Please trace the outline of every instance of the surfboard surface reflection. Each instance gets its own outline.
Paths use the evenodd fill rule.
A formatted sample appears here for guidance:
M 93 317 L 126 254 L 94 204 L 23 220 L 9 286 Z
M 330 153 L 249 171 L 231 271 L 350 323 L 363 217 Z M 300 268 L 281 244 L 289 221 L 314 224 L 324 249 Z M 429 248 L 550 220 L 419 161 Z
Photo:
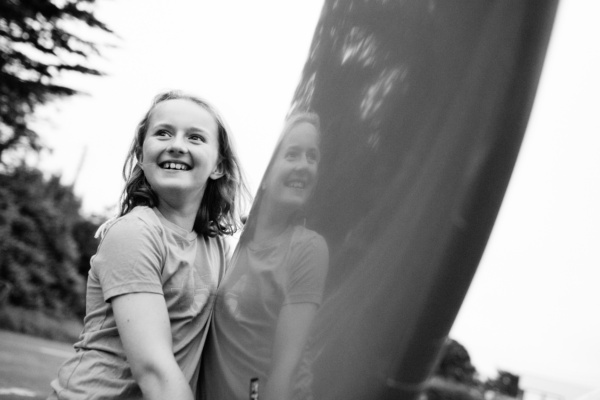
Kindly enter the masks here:
M 510 178 L 532 106 L 557 6 L 557 1 L 346 1 L 326 1 L 303 74 L 277 147 L 264 176 L 239 245 L 217 296 L 213 326 L 202 364 L 204 399 L 244 399 L 258 395 L 260 399 L 413 399 L 419 395 L 456 316 L 480 260 Z

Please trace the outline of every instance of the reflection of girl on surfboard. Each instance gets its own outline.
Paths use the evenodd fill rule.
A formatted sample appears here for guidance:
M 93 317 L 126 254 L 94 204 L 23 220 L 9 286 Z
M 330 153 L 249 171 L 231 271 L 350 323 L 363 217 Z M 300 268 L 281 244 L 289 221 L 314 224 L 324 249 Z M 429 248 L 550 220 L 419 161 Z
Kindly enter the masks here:
M 319 234 L 304 227 L 304 209 L 316 186 L 320 153 L 319 149 L 320 135 L 318 118 L 313 114 L 305 113 L 294 115 L 288 119 L 280 142 L 264 177 L 252 211 L 230 267 L 219 288 L 210 335 L 203 361 L 201 387 L 205 399 L 247 399 L 250 381 L 258 377 L 260 400 L 289 398 L 293 388 L 292 377 L 298 366 L 307 338 L 309 329 L 321 299 L 328 263 L 328 250 L 326 242 Z

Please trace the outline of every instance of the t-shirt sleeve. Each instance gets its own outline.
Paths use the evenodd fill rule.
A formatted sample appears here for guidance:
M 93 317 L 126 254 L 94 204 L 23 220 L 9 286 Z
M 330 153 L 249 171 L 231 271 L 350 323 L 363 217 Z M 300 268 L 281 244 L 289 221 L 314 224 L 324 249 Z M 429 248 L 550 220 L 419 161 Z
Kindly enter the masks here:
M 163 294 L 161 274 L 162 271 L 164 248 L 159 229 L 136 217 L 122 219 L 113 224 L 107 231 L 91 264 L 91 273 L 96 275 L 100 283 L 105 301 L 109 302 L 113 297 L 124 294 L 141 292 Z
M 319 235 L 315 234 L 307 242 L 299 246 L 297 255 L 293 258 L 287 290 L 285 304 L 309 302 L 319 304 L 321 303 L 325 281 L 327 274 L 329 262 L 329 256 L 328 247 L 323 237 Z

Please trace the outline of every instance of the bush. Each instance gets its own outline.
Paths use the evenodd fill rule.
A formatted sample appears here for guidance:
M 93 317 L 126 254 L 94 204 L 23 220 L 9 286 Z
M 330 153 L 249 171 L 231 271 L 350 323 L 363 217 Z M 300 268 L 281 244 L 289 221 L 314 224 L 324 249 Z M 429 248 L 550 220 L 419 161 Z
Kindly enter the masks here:
M 85 311 L 85 286 L 90 257 L 95 252 L 97 243 L 92 234 L 100 223 L 98 219 L 84 218 L 80 213 L 80 201 L 73 192 L 72 187 L 61 184 L 58 175 L 47 178 L 38 170 L 21 166 L 9 172 L 0 173 L 0 280 L 5 281 L 10 290 L 3 293 L 5 303 L 11 306 L 33 311 L 39 311 L 47 315 L 59 315 L 64 317 L 81 319 Z
M 82 329 L 82 323 L 75 319 L 67 319 L 45 314 L 44 312 L 31 310 L 6 305 L 0 308 L 0 328 L 7 330 L 27 334 L 53 340 L 71 343 L 76 342 Z

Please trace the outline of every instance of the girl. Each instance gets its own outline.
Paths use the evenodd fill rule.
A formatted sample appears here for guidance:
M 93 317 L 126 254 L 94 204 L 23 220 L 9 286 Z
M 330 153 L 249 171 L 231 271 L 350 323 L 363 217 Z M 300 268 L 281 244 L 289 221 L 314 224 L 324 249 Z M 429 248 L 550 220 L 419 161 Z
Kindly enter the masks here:
M 150 109 L 139 125 L 123 169 L 126 185 L 123 192 L 119 218 L 106 225 L 97 253 L 92 259 L 88 278 L 84 330 L 75 346 L 77 353 L 60 368 L 57 379 L 51 383 L 53 390 L 52 399 L 194 399 L 200 359 L 217 286 L 224 269 L 227 248 L 222 236 L 234 233 L 238 227 L 237 200 L 239 191 L 244 188 L 241 171 L 223 120 L 209 104 L 198 98 L 179 92 L 167 92 L 156 97 Z
M 233 258 L 232 263 L 219 288 L 210 334 L 202 366 L 201 390 L 204 399 L 248 399 L 250 390 L 256 391 L 253 378 L 258 378 L 260 400 L 286 399 L 291 396 L 299 379 L 294 375 L 302 358 L 310 326 L 320 302 L 328 265 L 328 250 L 325 241 L 319 234 L 304 227 L 304 210 L 316 184 L 319 160 L 319 121 L 315 114 L 303 113 L 294 115 L 287 121 L 279 144 L 264 177 L 251 213 Z

